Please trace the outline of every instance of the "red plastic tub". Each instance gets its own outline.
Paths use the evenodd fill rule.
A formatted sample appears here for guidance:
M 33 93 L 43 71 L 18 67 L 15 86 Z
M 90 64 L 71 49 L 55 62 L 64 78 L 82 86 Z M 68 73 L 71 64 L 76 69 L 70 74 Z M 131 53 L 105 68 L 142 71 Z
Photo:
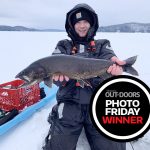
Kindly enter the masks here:
M 7 111 L 9 111 L 13 109 L 16 109 L 20 111 L 24 108 L 33 104 L 39 101 L 40 99 L 40 89 L 39 84 L 34 84 L 34 85 L 23 88 L 17 88 L 25 82 L 22 80 L 15 80 L 13 81 L 2 84 L 0 84 L 0 109 Z

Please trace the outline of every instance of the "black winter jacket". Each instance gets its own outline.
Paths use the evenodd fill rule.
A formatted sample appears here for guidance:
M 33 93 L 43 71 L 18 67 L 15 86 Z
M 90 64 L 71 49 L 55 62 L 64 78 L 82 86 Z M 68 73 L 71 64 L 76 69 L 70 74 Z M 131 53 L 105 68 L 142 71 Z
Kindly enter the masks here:
M 85 86 L 84 88 L 77 86 L 76 85 L 76 80 L 71 79 L 67 82 L 61 82 L 59 81 L 53 83 L 60 87 L 59 88 L 59 89 L 56 96 L 58 102 L 65 101 L 73 101 L 82 104 L 89 104 L 90 102 L 91 97 L 95 88 L 102 82 L 102 79 L 99 77 L 94 78 L 88 79 L 88 80 L 92 86 L 92 88 L 88 86 Z M 115 55 L 108 40 L 103 39 L 101 40 L 95 40 L 95 44 L 96 50 L 94 51 L 88 50 L 89 45 L 85 45 L 77 44 L 76 46 L 78 50 L 77 53 L 86 52 L 90 55 L 88 56 L 91 57 L 99 59 L 105 59 L 107 60 L 114 56 L 116 56 Z M 71 55 L 71 51 L 73 46 L 72 42 L 69 40 L 63 40 L 59 41 L 54 52 L 53 51 L 53 55 L 62 53 L 63 54 Z

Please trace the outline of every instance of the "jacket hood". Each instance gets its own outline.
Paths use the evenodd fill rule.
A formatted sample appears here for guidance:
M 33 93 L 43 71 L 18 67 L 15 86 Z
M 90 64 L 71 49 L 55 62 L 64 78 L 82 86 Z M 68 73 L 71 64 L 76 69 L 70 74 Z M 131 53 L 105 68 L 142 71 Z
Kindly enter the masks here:
M 89 5 L 85 4 L 79 4 L 77 5 L 67 13 L 66 18 L 65 28 L 67 33 L 68 33 L 68 35 L 73 41 L 73 42 L 77 43 L 81 43 L 82 44 L 90 42 L 93 38 L 94 39 L 95 34 L 96 36 L 96 32 L 99 26 L 98 19 L 98 17 L 96 13 Z M 93 22 L 90 28 L 86 37 L 84 38 L 79 37 L 77 33 L 76 33 L 73 25 L 71 21 L 71 19 L 72 15 L 81 10 L 82 10 L 84 9 L 92 16 L 92 20 Z

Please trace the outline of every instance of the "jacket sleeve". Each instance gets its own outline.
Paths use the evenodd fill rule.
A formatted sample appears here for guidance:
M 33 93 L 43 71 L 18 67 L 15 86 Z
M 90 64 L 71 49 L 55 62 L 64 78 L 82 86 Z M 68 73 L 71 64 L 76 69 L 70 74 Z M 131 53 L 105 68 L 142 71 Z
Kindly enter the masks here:
M 100 59 L 104 59 L 108 60 L 112 58 L 113 56 L 117 56 L 116 55 L 114 52 L 112 48 L 109 40 L 104 40 L 101 45 L 99 56 Z
M 110 40 L 99 40 L 97 44 L 99 45 L 97 46 L 99 53 L 99 57 L 97 58 L 101 59 L 105 59 L 108 60 L 112 58 L 114 56 L 116 56 L 112 48 L 111 49 L 111 45 L 109 41 Z M 104 81 L 104 78 L 102 77 L 94 77 L 96 78 L 91 78 L 90 81 L 91 85 L 95 88 L 102 82 Z
M 66 54 L 66 50 L 67 51 L 65 47 L 64 40 L 61 41 L 60 40 L 56 46 L 55 50 L 53 51 L 52 55 L 62 54 Z

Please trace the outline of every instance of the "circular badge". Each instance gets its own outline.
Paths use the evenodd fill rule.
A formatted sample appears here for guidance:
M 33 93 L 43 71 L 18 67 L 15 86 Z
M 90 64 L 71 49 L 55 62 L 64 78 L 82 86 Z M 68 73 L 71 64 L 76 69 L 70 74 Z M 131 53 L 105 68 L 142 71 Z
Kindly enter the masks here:
M 93 122 L 98 130 L 99 131 L 108 137 L 115 140 L 120 141 L 130 141 L 138 138 L 144 134 L 149 128 L 150 124 L 150 90 L 148 86 L 143 82 L 137 78 L 125 75 L 114 77 L 113 77 L 107 80 L 99 86 L 92 98 L 91 109 L 91 117 Z

